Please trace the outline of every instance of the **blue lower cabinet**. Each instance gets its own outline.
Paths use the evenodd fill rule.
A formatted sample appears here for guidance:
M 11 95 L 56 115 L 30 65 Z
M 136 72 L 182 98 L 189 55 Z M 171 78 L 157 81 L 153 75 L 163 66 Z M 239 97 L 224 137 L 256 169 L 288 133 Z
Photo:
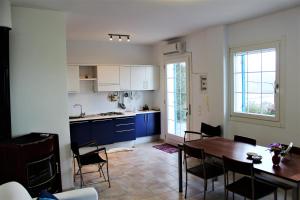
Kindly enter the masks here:
M 137 114 L 135 120 L 136 118 L 135 125 L 136 133 L 136 137 L 142 137 L 147 136 L 147 129 L 146 116 L 148 115 L 144 114 Z
M 154 113 L 148 113 L 147 116 L 147 136 L 157 135 L 160 134 L 160 113 L 158 112 Z
M 98 145 L 102 145 L 111 144 L 116 142 L 120 142 L 134 140 L 138 137 L 150 136 L 160 134 L 160 112 L 154 113 L 146 113 L 138 114 L 135 116 L 123 117 L 107 119 L 103 119 L 86 121 L 70 122 L 70 135 L 72 143 L 77 143 L 81 145 L 91 141 L 95 139 Z
M 91 141 L 91 131 L 90 122 L 88 121 L 81 121 L 77 122 L 71 122 L 70 125 L 70 133 L 71 143 L 76 143 L 79 145 L 85 144 L 86 143 L 90 141 Z
M 94 120 L 90 122 L 91 124 L 91 135 L 92 139 L 96 140 L 97 144 L 99 145 L 112 144 L 114 141 L 114 120 L 112 119 L 103 119 L 101 120 Z
M 114 142 L 120 142 L 134 140 L 136 139 L 135 121 L 135 117 L 133 116 L 134 117 L 129 117 L 115 118 L 114 122 L 115 120 L 114 126 L 115 124 L 114 131 Z
M 136 137 L 152 136 L 155 135 L 160 134 L 160 112 L 154 112 L 156 113 L 152 113 L 138 114 L 136 116 Z

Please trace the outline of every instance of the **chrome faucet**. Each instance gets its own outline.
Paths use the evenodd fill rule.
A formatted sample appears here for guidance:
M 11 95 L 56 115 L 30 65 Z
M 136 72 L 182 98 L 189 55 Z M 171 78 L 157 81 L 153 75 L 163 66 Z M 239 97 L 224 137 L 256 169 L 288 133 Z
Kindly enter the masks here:
M 73 108 L 78 107 L 80 107 L 80 117 L 84 117 L 85 115 L 86 114 L 82 112 L 82 105 L 80 104 L 75 104 L 74 103 Z

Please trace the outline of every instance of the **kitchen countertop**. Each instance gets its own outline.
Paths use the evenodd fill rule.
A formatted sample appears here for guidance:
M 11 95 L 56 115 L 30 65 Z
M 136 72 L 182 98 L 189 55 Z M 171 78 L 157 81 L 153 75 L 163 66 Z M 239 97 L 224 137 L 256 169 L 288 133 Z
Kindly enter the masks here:
M 152 110 L 148 110 L 150 111 L 144 111 L 128 112 L 122 112 L 125 114 L 121 115 L 117 115 L 101 116 L 96 114 L 94 115 L 87 115 L 86 117 L 82 118 L 73 119 L 69 119 L 69 122 L 73 122 L 86 121 L 91 120 L 108 119 L 114 118 L 127 117 L 134 116 L 138 114 L 152 113 L 159 112 L 161 111 Z

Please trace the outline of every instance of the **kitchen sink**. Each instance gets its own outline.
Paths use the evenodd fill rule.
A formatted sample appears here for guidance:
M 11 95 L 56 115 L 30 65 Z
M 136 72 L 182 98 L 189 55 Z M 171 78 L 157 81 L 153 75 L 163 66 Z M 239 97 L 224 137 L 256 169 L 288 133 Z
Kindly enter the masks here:
M 79 119 L 84 117 L 78 116 L 69 116 L 69 119 Z
M 124 113 L 120 112 L 107 112 L 105 113 L 101 113 L 97 115 L 102 116 L 111 116 L 120 115 L 124 115 Z

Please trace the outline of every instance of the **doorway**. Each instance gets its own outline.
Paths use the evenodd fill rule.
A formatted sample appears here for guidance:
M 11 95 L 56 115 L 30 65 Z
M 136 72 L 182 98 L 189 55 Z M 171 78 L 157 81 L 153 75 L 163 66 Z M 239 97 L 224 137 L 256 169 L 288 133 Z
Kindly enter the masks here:
M 166 115 L 165 119 L 166 135 L 166 142 L 172 144 L 177 144 L 183 142 L 184 132 L 189 129 L 189 94 L 189 88 L 190 84 L 189 80 L 190 74 L 190 54 L 183 54 L 185 55 L 171 56 L 166 57 L 165 62 L 165 107 Z

